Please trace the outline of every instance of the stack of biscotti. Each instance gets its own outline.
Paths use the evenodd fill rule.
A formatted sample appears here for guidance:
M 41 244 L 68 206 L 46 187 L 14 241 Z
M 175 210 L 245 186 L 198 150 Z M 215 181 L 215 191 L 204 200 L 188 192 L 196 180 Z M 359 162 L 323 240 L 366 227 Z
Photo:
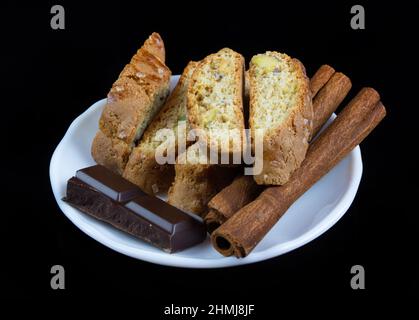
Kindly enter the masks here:
M 256 155 L 263 163 L 262 172 L 253 176 L 257 184 L 269 185 L 281 185 L 287 182 L 294 171 L 299 168 L 306 155 L 308 144 L 312 131 L 312 122 L 313 114 L 311 94 L 308 77 L 306 75 L 304 66 L 298 60 L 281 53 L 268 51 L 264 54 L 259 54 L 253 57 L 250 63 L 249 73 L 250 93 L 250 109 L 249 124 L 251 131 L 253 149 L 255 144 L 254 137 L 256 129 L 263 130 L 263 154 Z
M 165 64 L 165 53 L 164 44 L 159 34 L 153 33 L 144 43 L 121 73 L 108 94 L 107 103 L 102 113 L 99 123 L 99 129 L 92 144 L 92 155 L 96 162 L 119 174 L 122 174 L 131 152 L 137 142 L 152 119 L 163 105 L 169 92 L 169 85 L 171 73 L 169 69 Z
M 138 144 L 134 149 L 131 154 L 123 174 L 125 178 L 139 186 L 141 189 L 150 194 L 167 191 L 174 179 L 174 158 L 172 163 L 159 164 L 156 159 L 158 148 L 163 148 L 163 151 L 169 155 L 173 153 L 174 157 L 186 150 L 186 135 L 189 130 L 187 119 L 186 101 L 186 97 L 189 81 L 198 62 L 190 62 L 184 70 L 174 90 L 163 107 L 144 133 Z M 165 137 L 159 137 L 159 133 L 165 134 L 163 130 L 171 130 L 173 139 Z
M 209 55 L 200 62 L 194 72 L 188 88 L 187 99 L 187 110 L 188 118 L 191 128 L 196 130 L 199 141 L 178 157 L 175 167 L 175 180 L 169 191 L 168 200 L 171 204 L 186 211 L 192 212 L 202 216 L 207 212 L 206 206 L 210 198 L 217 192 L 230 183 L 238 171 L 230 166 L 224 166 L 216 164 L 209 164 L 209 151 L 216 152 L 219 162 L 225 155 L 230 162 L 235 157 L 241 160 L 241 155 L 243 143 L 242 137 L 244 127 L 243 106 L 244 60 L 242 56 L 227 47 L 214 54 Z M 203 160 L 199 161 L 198 152 L 203 144 L 209 149 Z
M 291 175 L 301 164 L 305 157 L 312 131 L 313 114 L 310 89 L 303 65 L 297 60 L 279 52 L 268 52 L 254 56 L 246 73 L 243 56 L 227 47 L 208 56 L 199 62 L 189 62 L 170 98 L 164 103 L 169 92 L 170 70 L 164 65 L 165 53 L 163 41 L 155 32 L 145 42 L 121 73 L 108 94 L 108 100 L 99 122 L 99 130 L 92 144 L 92 155 L 96 161 L 136 184 L 146 192 L 152 194 L 168 191 L 168 201 L 179 208 L 203 216 L 207 211 L 207 203 L 215 193 L 232 181 L 242 167 L 233 164 L 241 163 L 246 144 L 244 132 L 246 119 L 251 130 L 252 147 L 255 152 L 255 132 L 259 129 L 263 130 L 263 155 L 255 154 L 263 164 L 262 172 L 254 176 L 255 183 L 267 185 L 280 185 L 286 183 Z M 196 153 L 205 145 L 205 161 L 196 161 L 200 156 Z M 244 96 L 249 102 L 249 113 L 244 106 Z M 166 139 L 165 130 L 172 132 L 172 138 Z M 168 163 L 160 162 L 158 155 L 163 156 Z M 170 154 L 176 158 L 175 166 L 170 158 Z M 186 142 L 193 137 L 195 142 Z

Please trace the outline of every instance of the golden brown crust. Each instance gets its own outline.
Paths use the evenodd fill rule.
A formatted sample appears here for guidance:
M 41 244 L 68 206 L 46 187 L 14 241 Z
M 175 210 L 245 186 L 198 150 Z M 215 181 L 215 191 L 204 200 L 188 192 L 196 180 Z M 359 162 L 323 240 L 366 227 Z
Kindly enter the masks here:
M 144 43 L 143 48 L 158 58 L 164 63 L 165 61 L 165 48 L 164 43 L 161 37 L 158 33 L 155 32 L 154 31 Z
M 248 100 L 250 97 L 250 83 L 249 74 L 249 70 L 246 70 L 244 74 L 244 98 Z
M 145 192 L 149 194 L 153 194 L 167 191 L 172 183 L 173 182 L 175 173 L 173 164 L 168 164 L 160 165 L 155 161 L 155 152 L 138 147 L 133 150 L 123 173 L 123 177 L 140 187 Z
M 204 215 L 206 211 L 206 204 L 216 192 L 210 182 L 210 165 L 190 164 L 184 164 L 182 165 L 175 165 L 176 176 L 174 181 L 168 192 L 168 203 L 184 211 L 197 214 L 198 215 Z
M 127 78 L 119 78 L 113 85 L 108 95 L 108 99 L 99 121 L 99 129 L 107 135 L 107 136 L 119 139 L 129 145 L 134 143 L 137 132 L 137 128 L 144 116 L 144 109 L 150 105 L 150 100 L 141 86 L 138 85 L 133 79 Z
M 202 217 L 204 217 L 208 211 L 207 204 L 212 197 L 224 187 L 228 185 L 234 177 L 237 172 L 234 169 L 217 165 L 187 164 L 180 165 L 176 164 L 175 167 L 175 180 L 169 190 L 168 197 L 168 202 L 182 210 L 196 214 Z
M 141 48 L 131 60 L 130 64 L 127 65 L 121 73 L 119 77 L 128 77 L 134 79 L 139 85 L 143 87 L 148 96 L 152 99 L 162 90 L 168 90 L 168 86 L 170 79 L 171 73 L 168 67 L 159 59 L 148 51 Z
M 264 134 L 263 146 L 263 168 L 261 173 L 254 176 L 256 183 L 267 185 L 281 185 L 287 182 L 292 174 L 301 164 L 305 157 L 308 146 L 309 137 L 311 136 L 313 114 L 311 94 L 308 77 L 306 76 L 305 69 L 301 62 L 296 59 L 292 59 L 292 63 L 297 71 L 297 76 L 299 84 L 299 93 L 297 102 L 285 120 L 274 130 L 268 134 Z M 253 120 L 257 112 L 253 106 L 258 98 L 255 91 L 253 82 L 256 81 L 252 67 L 250 69 L 250 118 L 249 123 L 251 129 L 255 127 Z
M 189 79 L 193 70 L 197 63 L 191 61 L 184 70 L 173 92 L 170 96 L 166 103 L 144 133 L 139 143 L 132 152 L 123 174 L 124 177 L 140 187 L 141 189 L 150 194 L 158 192 L 167 191 L 174 179 L 174 168 L 173 164 L 159 165 L 156 161 L 155 156 L 155 152 L 158 145 L 154 145 L 153 141 L 158 130 L 166 128 L 173 129 L 178 125 L 178 121 L 186 120 L 186 92 Z M 175 142 L 173 146 L 169 146 L 168 149 L 173 148 L 177 156 L 178 148 L 178 137 L 175 135 Z
M 131 147 L 124 142 L 118 139 L 113 139 L 106 136 L 103 132 L 99 130 L 96 135 L 93 142 L 91 151 L 92 155 L 96 162 L 119 174 L 122 174 L 122 168 L 124 168 L 129 156 L 131 151 Z
M 182 210 L 199 215 L 204 218 L 208 210 L 207 204 L 212 197 L 231 182 L 237 173 L 238 167 L 223 166 L 199 163 L 198 161 L 190 161 L 189 154 L 197 147 L 197 143 L 188 148 L 186 151 L 178 156 L 175 166 L 175 179 L 168 193 L 168 202 Z

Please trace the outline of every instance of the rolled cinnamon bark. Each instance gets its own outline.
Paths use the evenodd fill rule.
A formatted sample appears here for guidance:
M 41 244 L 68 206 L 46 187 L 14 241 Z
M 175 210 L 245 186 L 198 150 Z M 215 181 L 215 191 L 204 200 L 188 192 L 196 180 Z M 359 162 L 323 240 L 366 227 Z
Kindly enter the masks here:
M 312 97 L 315 97 L 316 95 L 320 90 L 329 80 L 335 72 L 335 71 L 331 66 L 327 65 L 322 65 L 312 77 L 311 76 L 310 82 L 310 86 L 312 94 Z
M 307 190 L 339 162 L 373 130 L 384 117 L 386 113 L 385 108 L 379 100 L 379 95 L 374 89 L 364 88 L 350 102 L 327 129 L 310 145 L 306 158 L 300 168 L 296 170 L 289 181 L 284 185 L 265 189 L 258 198 L 241 209 L 211 234 L 211 240 L 215 249 L 225 256 L 235 255 L 237 257 L 244 257 L 248 255 L 294 202 Z
M 211 199 L 209 203 L 208 202 L 209 211 L 204 220 L 206 224 L 208 233 L 211 233 L 241 208 L 256 198 L 263 189 L 261 185 L 256 184 L 252 176 L 240 176 L 233 181 L 230 185 L 226 187 Z
M 313 131 L 312 136 L 316 135 L 318 131 L 328 119 L 348 93 L 351 87 L 351 82 L 349 78 L 340 72 L 336 73 L 334 69 L 327 65 L 322 65 L 310 80 L 310 86 L 314 98 L 313 103 L 314 116 L 313 123 Z M 240 209 L 253 200 L 260 194 L 264 187 L 256 184 L 252 176 L 243 176 L 236 179 L 233 183 L 222 190 L 208 203 L 209 210 L 204 219 L 209 233 L 211 233 Z
M 313 100 L 313 111 L 314 115 L 313 120 L 313 130 L 312 137 L 314 137 L 329 118 L 341 103 L 346 96 L 350 90 L 352 85 L 350 80 L 347 76 L 339 72 L 335 72 L 332 76 L 327 83 L 316 95 Z

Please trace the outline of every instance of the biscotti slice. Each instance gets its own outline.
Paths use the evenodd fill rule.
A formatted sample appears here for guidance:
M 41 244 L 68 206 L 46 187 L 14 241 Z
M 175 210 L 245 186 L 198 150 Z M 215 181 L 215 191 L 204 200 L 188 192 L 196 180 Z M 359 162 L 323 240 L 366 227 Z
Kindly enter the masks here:
M 163 42 L 158 34 L 153 33 L 144 43 L 121 73 L 108 94 L 107 101 L 99 121 L 99 128 L 101 132 L 97 134 L 92 145 L 92 155 L 96 162 L 105 166 L 121 175 L 128 159 L 125 154 L 126 149 L 130 152 L 137 142 L 152 119 L 164 103 L 169 92 L 169 85 L 171 73 L 164 63 L 165 52 Z M 120 154 L 122 148 L 124 153 Z M 112 146 L 119 146 L 113 149 Z M 120 147 L 124 144 L 124 148 Z
M 99 124 L 101 130 L 109 136 L 113 135 L 129 144 L 135 143 L 141 136 L 145 129 L 152 119 L 162 106 L 169 92 L 169 85 L 171 73 L 161 60 L 142 47 L 138 51 L 121 73 L 108 96 L 108 102 L 102 114 Z M 121 112 L 120 108 L 120 104 L 129 104 L 129 112 Z M 144 94 L 148 97 L 148 101 L 143 98 Z
M 243 107 L 244 65 L 244 58 L 239 54 L 231 49 L 225 48 L 214 54 L 208 56 L 200 62 L 193 74 L 188 90 L 187 102 L 188 112 L 188 117 L 190 124 L 193 129 L 200 129 L 209 146 L 214 151 L 231 155 L 241 153 L 242 147 L 242 135 L 244 127 Z M 229 148 L 226 150 L 220 149 L 223 143 Z
M 174 163 L 161 165 L 157 163 L 155 156 L 156 150 L 163 142 L 158 140 L 157 133 L 162 129 L 168 129 L 173 131 L 175 139 L 164 146 L 168 153 L 173 152 L 177 157 L 178 149 L 178 138 L 186 142 L 186 136 L 188 129 L 186 118 L 186 94 L 189 81 L 198 62 L 190 62 L 184 70 L 174 90 L 163 107 L 146 130 L 137 146 L 133 150 L 126 165 L 123 176 L 127 179 L 140 187 L 141 189 L 150 194 L 167 191 L 174 179 Z M 178 132 L 178 128 L 182 128 L 182 125 L 184 129 Z
M 225 166 L 209 164 L 209 159 L 203 152 L 199 152 L 199 143 L 195 143 L 187 148 L 187 150 L 178 156 L 175 166 L 175 179 L 168 193 L 168 203 L 184 211 L 204 217 L 208 210 L 207 205 L 210 199 L 223 188 L 230 184 L 237 174 L 240 167 L 236 166 Z
M 294 171 L 298 168 L 305 157 L 308 146 L 308 141 L 311 134 L 313 113 L 309 80 L 306 75 L 304 67 L 297 59 L 293 59 L 285 54 L 274 52 L 267 52 L 263 54 L 259 54 L 253 57 L 250 63 L 249 77 L 250 83 L 250 109 L 249 124 L 252 135 L 252 146 L 255 150 L 255 129 L 263 129 L 263 167 L 261 173 L 254 175 L 254 179 L 258 184 L 275 185 L 281 185 L 287 182 Z M 260 155 L 255 155 L 260 159 Z

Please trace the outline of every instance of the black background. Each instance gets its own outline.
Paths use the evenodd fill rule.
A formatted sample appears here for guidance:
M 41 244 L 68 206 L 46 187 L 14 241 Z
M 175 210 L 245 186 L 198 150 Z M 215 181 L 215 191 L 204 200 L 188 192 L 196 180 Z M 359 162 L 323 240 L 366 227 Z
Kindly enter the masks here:
M 343 301 L 368 303 L 373 298 L 418 297 L 417 226 L 414 221 L 418 211 L 415 205 L 418 189 L 413 168 L 416 162 L 417 106 L 408 94 L 416 94 L 411 87 L 415 62 L 408 56 L 411 52 L 409 43 L 415 42 L 414 20 L 408 18 L 411 9 L 402 4 L 363 3 L 366 13 L 366 30 L 352 30 L 350 26 L 350 7 L 360 2 L 340 3 L 263 2 L 198 1 L 189 3 L 152 1 L 80 3 L 57 1 L 40 4 L 18 2 L 2 4 L 2 63 L 7 75 L 3 77 L 2 111 L 4 186 L 9 205 L 3 212 L 7 257 L 2 263 L 8 268 L 3 273 L 8 294 L 14 297 L 39 298 L 103 297 L 110 300 L 125 297 L 133 297 L 138 316 L 147 312 L 161 317 L 163 305 L 174 303 L 192 305 L 246 303 L 256 304 L 258 319 L 287 305 L 284 301 L 321 300 L 324 306 L 333 298 Z M 362 144 L 364 173 L 356 199 L 344 217 L 326 233 L 303 247 L 277 258 L 251 265 L 226 269 L 198 270 L 163 267 L 129 258 L 111 250 L 85 235 L 62 214 L 53 197 L 49 181 L 49 160 L 56 146 L 73 120 L 94 102 L 104 97 L 122 68 L 146 38 L 153 31 L 159 32 L 165 41 L 168 65 L 174 74 L 179 74 L 189 60 L 199 60 L 223 47 L 229 47 L 242 53 L 248 62 L 252 55 L 267 50 L 283 51 L 302 60 L 310 76 L 322 64 L 326 63 L 350 76 L 353 83 L 351 97 L 363 86 L 372 86 L 378 90 L 388 111 L 386 119 Z M 52 291 L 49 284 L 51 265 L 62 264 L 66 271 L 66 290 Z M 352 290 L 350 286 L 350 267 L 356 264 L 364 265 L 366 272 L 366 290 Z M 66 17 L 66 30 L 50 29 L 50 7 L 55 4 L 64 5 Z M 293 310 L 297 316 L 305 308 L 297 308 Z

